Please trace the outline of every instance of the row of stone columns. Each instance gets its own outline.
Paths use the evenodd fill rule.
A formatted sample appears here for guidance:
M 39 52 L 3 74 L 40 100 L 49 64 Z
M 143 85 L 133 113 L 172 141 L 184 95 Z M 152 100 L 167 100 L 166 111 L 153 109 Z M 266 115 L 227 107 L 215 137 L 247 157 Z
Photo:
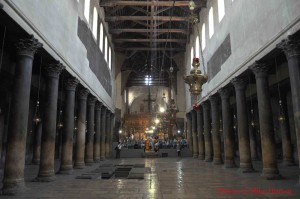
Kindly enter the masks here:
M 219 130 L 220 126 L 219 111 L 219 94 L 221 98 L 223 132 L 224 140 L 224 160 L 226 168 L 230 168 L 235 167 L 234 154 L 235 156 L 234 142 L 233 119 L 230 107 L 230 100 L 231 88 L 226 86 L 218 90 L 217 94 L 210 96 L 208 101 L 203 102 L 198 110 L 192 110 L 187 116 L 188 131 L 192 132 L 188 140 L 192 148 L 194 158 L 198 157 L 208 162 L 213 161 L 214 164 L 222 164 L 220 134 Z M 248 68 L 254 73 L 256 81 L 259 121 L 260 136 L 261 143 L 263 168 L 262 175 L 267 179 L 279 179 L 280 175 L 277 165 L 275 140 L 270 96 L 269 89 L 268 73 L 269 67 L 265 64 L 260 62 L 256 62 Z M 253 136 L 253 128 L 250 127 L 248 119 L 249 117 L 246 100 L 246 90 L 248 82 L 247 78 L 240 76 L 232 79 L 230 83 L 234 86 L 236 103 L 238 136 L 240 163 L 239 167 L 241 172 L 253 172 L 252 160 L 256 158 L 256 147 Z M 283 50 L 287 57 L 290 76 L 291 90 L 293 102 L 293 108 L 299 160 L 300 160 L 300 49 L 299 51 L 300 41 L 290 36 L 279 44 L 278 47 Z M 291 139 L 287 129 L 287 125 L 285 121 L 280 123 L 280 127 L 282 135 L 283 158 L 286 165 L 292 165 L 293 160 L 292 156 Z M 210 123 L 210 113 L 211 115 L 212 123 Z
M 84 88 L 78 89 L 78 114 L 76 140 L 73 139 L 75 124 L 74 120 L 75 112 L 75 104 L 76 88 L 79 84 L 79 80 L 74 77 L 69 77 L 65 82 L 64 87 L 65 93 L 62 138 L 61 163 L 59 173 L 64 174 L 68 174 L 72 173 L 73 167 L 79 169 L 85 166 L 104 159 L 110 157 L 112 142 L 111 138 L 113 114 L 100 102 L 94 96 L 90 95 L 88 90 Z M 17 46 L 17 62 L 15 70 L 14 87 L 12 94 L 11 109 L 8 130 L 8 141 L 3 182 L 3 194 L 13 194 L 21 191 L 25 188 L 24 173 L 27 128 L 29 108 L 32 67 L 35 52 L 42 46 L 33 36 L 29 39 L 20 40 Z M 36 133 L 35 144 L 33 152 L 33 163 L 39 164 L 39 172 L 36 181 L 47 182 L 55 179 L 54 163 L 55 145 L 55 141 L 57 129 L 57 108 L 59 77 L 65 67 L 59 62 L 54 64 L 50 64 L 45 67 L 45 102 L 42 121 L 36 125 Z M 76 142 L 75 153 L 75 157 L 73 161 L 73 142 Z

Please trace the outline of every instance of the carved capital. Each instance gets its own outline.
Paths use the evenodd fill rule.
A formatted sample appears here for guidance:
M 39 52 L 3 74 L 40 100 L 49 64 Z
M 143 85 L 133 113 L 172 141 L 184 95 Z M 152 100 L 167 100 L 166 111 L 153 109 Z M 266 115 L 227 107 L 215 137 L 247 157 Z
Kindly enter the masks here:
M 219 102 L 219 97 L 215 95 L 213 95 L 209 97 L 209 101 L 210 101 L 212 107 L 215 106 L 217 106 Z
M 79 90 L 78 93 L 78 98 L 81 99 L 87 99 L 89 92 L 89 90 L 84 88 L 83 88 Z
M 88 106 L 94 106 L 96 101 L 97 101 L 97 98 L 91 95 L 90 96 L 88 99 Z
M 248 68 L 254 73 L 256 78 L 267 78 L 268 74 L 269 68 L 267 65 L 256 61 L 256 62 Z
M 75 91 L 76 88 L 79 82 L 79 80 L 77 78 L 73 77 L 69 78 L 65 81 L 65 89 L 71 91 Z
M 61 63 L 60 62 L 53 64 L 49 64 L 49 65 L 45 67 L 45 74 L 49 77 L 59 78 L 59 76 L 64 69 L 66 67 Z
M 18 43 L 16 44 L 17 54 L 19 56 L 28 56 L 33 58 L 33 57 L 37 50 L 43 46 L 37 39 L 36 40 L 32 34 L 31 37 L 28 39 L 20 39 Z
M 288 59 L 295 56 L 300 56 L 300 40 L 298 39 L 296 39 L 289 35 L 287 39 L 282 40 L 278 45 L 277 43 L 277 48 L 282 49 L 284 52 L 287 58 Z
M 203 106 L 204 111 L 208 111 L 210 109 L 209 102 L 210 101 L 206 101 L 202 103 L 202 108 Z
M 246 78 L 242 77 L 236 77 L 232 79 L 231 82 L 234 86 L 236 91 L 241 90 L 245 90 L 247 86 L 248 82 L 248 80 Z
M 101 111 L 101 109 L 103 105 L 101 102 L 97 101 L 95 105 L 95 109 L 98 111 Z
M 109 118 L 110 118 L 111 113 L 108 109 L 106 112 L 106 117 Z
M 231 98 L 230 97 L 231 93 L 231 89 L 228 87 L 224 87 L 220 89 L 219 88 L 218 92 L 220 95 L 222 100 L 225 99 Z
M 104 118 L 106 114 L 107 108 L 104 106 L 103 105 L 101 110 L 102 118 Z

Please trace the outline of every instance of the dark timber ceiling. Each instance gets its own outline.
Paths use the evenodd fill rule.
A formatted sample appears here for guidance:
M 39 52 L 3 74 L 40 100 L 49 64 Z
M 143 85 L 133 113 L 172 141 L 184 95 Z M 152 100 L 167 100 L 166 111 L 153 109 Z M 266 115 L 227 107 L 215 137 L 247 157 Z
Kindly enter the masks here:
M 112 36 L 112 40 L 114 44 L 116 52 L 120 52 L 125 54 L 127 58 L 123 64 L 121 70 L 131 70 L 133 74 L 130 74 L 127 86 L 144 85 L 144 79 L 145 75 L 152 75 L 154 85 L 155 83 L 168 86 L 168 77 L 167 72 L 172 64 L 174 70 L 178 69 L 172 58 L 176 53 L 184 52 L 192 29 L 189 19 L 191 12 L 188 7 L 190 1 L 186 0 L 130 0 L 101 0 L 99 5 L 105 9 L 105 20 L 109 25 L 109 31 Z M 198 14 L 201 8 L 206 6 L 206 0 L 194 0 L 196 7 L 195 13 Z

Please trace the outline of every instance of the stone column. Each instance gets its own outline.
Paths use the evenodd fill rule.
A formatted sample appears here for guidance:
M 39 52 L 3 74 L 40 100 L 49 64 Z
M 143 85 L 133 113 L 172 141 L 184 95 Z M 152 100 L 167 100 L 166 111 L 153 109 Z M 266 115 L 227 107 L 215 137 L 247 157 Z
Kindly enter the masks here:
M 33 36 L 29 39 L 21 39 L 17 44 L 16 63 L 14 79 L 13 84 L 11 105 L 11 109 L 9 117 L 7 144 L 6 156 L 5 163 L 3 183 L 3 188 L 2 193 L 5 195 L 9 195 L 18 192 L 22 191 L 25 186 L 24 181 L 24 172 L 26 144 L 27 129 L 29 108 L 30 92 L 31 81 L 32 73 L 32 66 L 34 55 L 37 49 L 43 46 Z
M 101 144 L 100 149 L 101 147 L 100 152 L 100 159 L 101 161 L 105 160 L 105 154 L 106 154 L 105 152 L 106 148 L 105 144 L 106 134 L 106 116 L 107 108 L 105 107 L 103 107 L 101 111 L 101 120 L 102 118 L 101 125 Z
M 198 145 L 197 130 L 197 114 L 195 110 L 193 110 L 191 111 L 192 121 L 192 133 L 193 149 L 193 156 L 194 158 L 198 158 Z
M 204 160 L 205 158 L 205 144 L 203 134 L 204 134 L 203 131 L 204 133 L 203 126 L 203 111 L 200 107 L 200 105 L 197 111 L 197 124 L 198 140 L 198 149 L 199 153 L 198 157 L 200 160 Z
M 42 122 L 38 122 L 35 126 L 34 142 L 33 157 L 32 163 L 36 165 L 38 165 L 40 162 L 40 156 L 41 146 L 42 130 Z
M 262 158 L 263 166 L 263 171 L 262 176 L 268 179 L 276 179 L 281 178 L 277 167 L 276 152 L 276 148 L 274 135 L 274 131 L 272 113 L 270 98 L 269 90 L 268 73 L 268 67 L 264 64 L 256 62 L 250 68 L 253 72 L 255 74 L 257 90 L 257 94 L 259 114 L 260 131 L 261 137 Z
M 100 160 L 100 150 L 101 132 L 101 113 L 102 103 L 98 101 L 97 100 L 95 107 L 95 134 L 94 147 L 94 151 L 93 156 L 94 154 L 94 162 L 99 162 Z
M 95 156 L 93 155 L 94 149 L 94 138 L 95 130 L 94 126 L 95 118 L 94 120 L 95 107 L 95 103 L 97 99 L 93 96 L 90 96 L 88 100 L 87 120 L 87 128 L 86 139 L 85 158 L 85 163 L 87 166 L 91 166 L 94 162 L 93 157 Z
M 230 95 L 231 89 L 227 87 L 225 87 L 218 90 L 218 92 L 221 96 L 222 106 L 222 115 L 224 142 L 224 152 L 225 164 L 225 168 L 232 168 L 236 167 L 234 158 L 235 156 L 235 151 L 233 123 L 233 119 L 230 107 Z
M 65 67 L 60 63 L 51 64 L 45 67 L 46 80 L 45 99 L 45 104 L 44 108 L 43 117 L 42 137 L 41 150 L 40 163 L 38 176 L 35 180 L 45 182 L 53 181 L 55 178 L 54 168 L 56 131 L 57 107 L 58 93 L 59 77 L 62 71 Z
M 210 102 L 206 101 L 202 103 L 203 108 L 204 126 L 204 131 L 205 149 L 205 161 L 208 162 L 212 162 L 213 160 L 213 151 L 211 139 L 211 134 L 210 117 L 210 110 L 209 103 Z
M 283 119 L 279 121 L 280 130 L 282 139 L 282 143 L 283 159 L 283 165 L 288 166 L 292 166 L 296 165 L 294 163 L 292 149 L 291 138 L 289 130 L 287 124 L 288 126 L 286 119 Z
M 236 99 L 237 112 L 238 134 L 239 144 L 240 166 L 240 171 L 244 173 L 253 171 L 253 168 L 251 158 L 250 142 L 249 135 L 248 111 L 246 104 L 246 97 L 245 93 L 247 85 L 247 80 L 244 78 L 240 77 L 236 77 L 231 80 L 231 82 L 234 86 L 235 87 Z
M 110 141 L 109 154 L 111 158 L 113 154 L 112 151 L 113 137 L 113 131 L 115 122 L 114 117 L 115 117 L 113 113 L 111 113 L 110 121 L 111 119 L 110 126 L 110 136 L 109 143 Z
M 222 164 L 221 149 L 221 145 L 220 126 L 220 120 L 218 107 L 219 99 L 217 96 L 211 96 L 210 95 L 209 100 L 211 104 L 211 108 L 212 124 L 212 133 L 213 149 L 213 153 L 214 155 L 213 159 L 213 163 L 217 165 L 218 164 Z
M 254 119 L 253 112 L 253 108 L 249 111 L 248 112 L 248 116 L 249 126 L 248 124 L 249 131 L 250 145 L 251 157 L 252 161 L 258 160 L 257 151 L 256 134 L 255 130 L 254 121 L 251 120 Z M 252 123 L 253 121 L 253 125 Z
M 59 173 L 64 174 L 71 174 L 73 170 L 73 141 L 74 125 L 75 103 L 75 91 L 79 81 L 76 77 L 71 77 L 66 80 L 64 85 L 65 89 L 64 111 L 63 119 L 62 140 L 61 162 L 60 169 Z
M 187 113 L 186 115 L 187 121 L 187 139 L 186 137 L 187 141 L 189 150 L 193 153 L 193 149 L 192 138 L 192 118 L 191 113 Z
M 109 151 L 110 149 L 110 144 L 111 132 L 110 128 L 111 130 L 111 120 L 110 115 L 111 117 L 111 112 L 108 110 L 107 109 L 106 116 L 106 127 L 105 132 L 106 136 L 105 141 L 105 157 L 108 158 L 110 157 Z
M 74 168 L 77 169 L 83 169 L 85 166 L 84 160 L 85 146 L 86 126 L 86 117 L 87 97 L 89 93 L 89 91 L 87 89 L 83 88 L 79 90 L 78 95 L 78 111 L 77 126 L 76 141 L 76 145 L 75 150 L 76 148 L 75 159 Z
M 292 37 L 294 36 L 288 36 L 288 38 L 279 43 L 277 47 L 283 50 L 286 56 L 288 64 L 290 80 L 292 99 L 293 109 L 294 115 L 295 131 L 297 139 L 298 158 L 299 162 L 299 168 L 300 166 L 300 40 L 295 38 Z M 299 179 L 300 181 L 300 177 L 299 175 Z

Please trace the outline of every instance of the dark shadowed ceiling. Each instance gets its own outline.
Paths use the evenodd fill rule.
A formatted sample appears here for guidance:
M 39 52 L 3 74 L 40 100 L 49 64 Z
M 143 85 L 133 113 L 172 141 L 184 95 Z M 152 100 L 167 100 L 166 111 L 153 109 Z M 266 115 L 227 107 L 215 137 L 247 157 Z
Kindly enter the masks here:
M 128 70 L 132 71 L 127 82 L 127 86 L 146 85 L 144 80 L 146 75 L 151 75 L 152 79 L 152 85 L 163 85 L 168 86 L 169 78 L 168 72 L 171 65 L 176 70 L 178 69 L 172 58 L 175 54 L 186 51 L 186 43 L 188 42 L 192 27 L 189 21 L 191 13 L 188 6 L 190 1 L 186 0 L 109 0 L 101 0 L 99 5 L 105 9 L 105 20 L 109 25 L 110 33 L 112 36 L 116 52 L 124 53 L 127 57 L 122 66 L 122 71 Z M 199 13 L 200 9 L 206 6 L 206 0 L 194 0 L 196 7 L 194 11 L 195 14 Z

